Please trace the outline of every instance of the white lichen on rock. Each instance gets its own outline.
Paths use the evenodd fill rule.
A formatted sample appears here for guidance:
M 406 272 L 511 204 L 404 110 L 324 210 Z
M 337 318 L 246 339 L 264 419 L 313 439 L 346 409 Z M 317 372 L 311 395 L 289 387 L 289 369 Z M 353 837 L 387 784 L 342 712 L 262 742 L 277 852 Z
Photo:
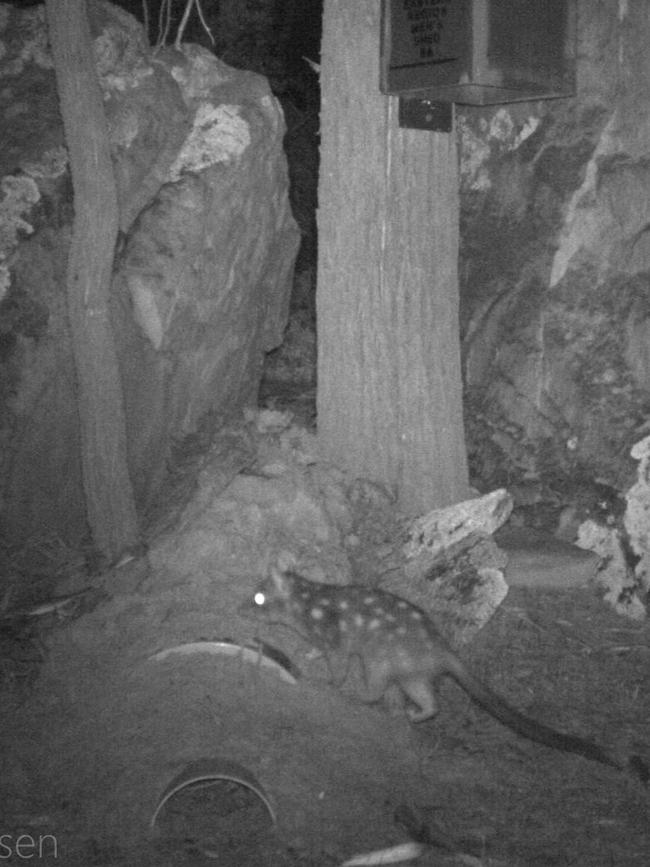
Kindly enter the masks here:
M 6 176 L 0 182 L 0 301 L 5 297 L 11 282 L 11 274 L 6 262 L 8 255 L 18 243 L 18 237 L 20 230 L 30 235 L 33 231 L 32 225 L 24 219 L 24 214 L 30 211 L 32 207 L 40 198 L 40 193 L 37 185 L 30 177 L 20 176 Z
M 578 547 L 595 552 L 601 558 L 595 580 L 604 592 L 604 598 L 618 613 L 635 620 L 643 620 L 646 615 L 645 608 L 637 594 L 635 578 L 626 558 L 622 534 L 620 530 L 589 519 L 580 525 L 575 543 Z
M 403 549 L 406 560 L 418 557 L 425 552 L 429 555 L 437 554 L 444 549 L 456 544 L 471 534 L 491 535 L 508 519 L 513 507 L 513 499 L 505 489 L 498 489 L 485 495 L 432 511 L 414 521 L 408 532 L 407 541 Z
M 638 442 L 632 448 L 630 453 L 632 458 L 639 461 L 637 472 L 637 481 L 629 490 L 625 496 L 627 505 L 623 520 L 633 552 L 639 559 L 635 567 L 635 573 L 638 584 L 646 593 L 650 593 L 650 436 Z
M 199 106 L 194 119 L 193 128 L 184 145 L 170 169 L 170 180 L 177 181 L 183 171 L 196 172 L 219 163 L 227 163 L 244 152 L 251 144 L 249 125 L 240 115 L 240 106 L 223 104 L 216 107 L 210 103 L 204 103 Z
M 23 172 L 31 178 L 43 178 L 48 179 L 57 178 L 66 173 L 68 166 L 68 153 L 66 148 L 62 146 L 47 149 L 38 160 L 25 160 L 21 161 L 20 166 Z
M 2 254 L 0 254 L 0 301 L 2 301 L 8 292 L 11 282 L 11 274 L 9 269 L 2 260 Z
M 486 164 L 495 151 L 499 153 L 515 150 L 535 132 L 541 122 L 541 118 L 530 115 L 523 124 L 516 123 L 509 109 L 500 108 L 489 118 L 481 118 L 477 133 L 462 114 L 458 115 L 457 124 L 461 147 L 460 173 L 471 190 L 488 190 L 492 184 Z
M 156 351 L 161 348 L 164 336 L 164 328 L 158 304 L 159 291 L 158 282 L 152 276 L 128 273 L 126 278 L 134 307 L 134 318 Z
M 210 52 L 202 47 L 190 44 L 182 44 L 180 50 L 180 55 L 184 58 L 184 62 L 172 65 L 171 70 L 172 77 L 178 84 L 185 100 L 189 103 L 195 100 L 208 100 L 213 94 L 215 88 L 232 78 L 232 70 L 220 61 Z
M 19 230 L 30 234 L 34 231 L 32 225 L 23 218 L 24 214 L 30 211 L 32 207 L 40 198 L 40 193 L 37 185 L 32 178 L 24 176 L 6 176 L 0 182 L 0 251 L 6 252 L 17 244 Z
M 16 54 L 10 40 L 8 48 L 5 41 L 0 42 L 0 58 L 5 58 L 9 55 L 15 55 L 11 61 L 3 59 L 2 73 L 6 78 L 20 75 L 28 64 L 32 63 L 46 69 L 53 69 L 53 63 L 49 49 L 44 6 L 40 5 L 30 9 L 20 10 L 12 10 L 4 4 L 0 9 L 2 16 L 0 20 L 0 34 L 8 28 L 10 20 L 9 12 L 13 11 L 20 15 L 20 51 Z
M 630 455 L 640 462 L 637 472 L 637 482 L 625 493 L 626 508 L 622 521 L 622 528 L 602 525 L 590 519 L 580 526 L 576 543 L 579 547 L 593 551 L 602 557 L 596 580 L 605 590 L 605 598 L 618 612 L 636 620 L 646 619 L 647 611 L 642 597 L 647 597 L 650 589 L 650 436 L 634 444 Z

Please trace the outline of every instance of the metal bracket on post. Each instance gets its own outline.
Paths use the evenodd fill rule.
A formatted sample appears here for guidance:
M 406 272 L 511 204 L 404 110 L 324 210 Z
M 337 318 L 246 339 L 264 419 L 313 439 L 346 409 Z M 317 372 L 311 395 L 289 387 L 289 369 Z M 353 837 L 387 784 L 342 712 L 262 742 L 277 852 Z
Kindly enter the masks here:
M 398 118 L 400 127 L 406 128 L 450 133 L 453 127 L 453 103 L 433 100 L 424 97 L 410 96 L 399 96 Z

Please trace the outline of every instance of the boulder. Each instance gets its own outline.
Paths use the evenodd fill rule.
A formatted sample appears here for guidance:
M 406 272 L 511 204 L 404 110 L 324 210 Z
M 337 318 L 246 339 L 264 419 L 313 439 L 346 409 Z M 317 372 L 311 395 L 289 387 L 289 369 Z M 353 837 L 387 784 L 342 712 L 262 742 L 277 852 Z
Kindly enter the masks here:
M 91 2 L 88 6 L 98 74 L 103 93 L 119 200 L 121 233 L 115 257 L 112 287 L 112 315 L 126 410 L 129 466 L 139 508 L 143 511 L 156 495 L 165 473 L 172 442 L 192 433 L 206 417 L 225 418 L 256 398 L 265 353 L 280 344 L 286 323 L 299 234 L 289 207 L 287 166 L 282 144 L 285 127 L 281 109 L 263 76 L 230 68 L 204 49 L 190 45 L 153 51 L 147 46 L 142 28 L 132 16 L 106 2 Z M 0 142 L 0 529 L 15 542 L 50 533 L 72 544 L 84 536 L 85 523 L 74 368 L 67 320 L 65 273 L 74 206 L 67 155 L 42 5 L 21 10 L 0 3 L 0 114 L 6 134 Z

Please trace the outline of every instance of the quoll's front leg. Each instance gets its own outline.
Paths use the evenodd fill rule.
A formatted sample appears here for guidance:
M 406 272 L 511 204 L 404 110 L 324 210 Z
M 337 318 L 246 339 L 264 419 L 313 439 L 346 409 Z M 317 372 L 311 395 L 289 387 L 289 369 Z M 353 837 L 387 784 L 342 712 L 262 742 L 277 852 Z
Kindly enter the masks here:
M 351 657 L 340 653 L 324 653 L 329 675 L 329 683 L 339 690 L 344 684 L 350 674 L 352 666 L 352 661 Z
M 386 672 L 382 666 L 378 665 L 373 665 L 373 661 L 364 658 L 362 654 L 354 654 L 354 656 L 359 662 L 361 677 L 364 689 L 363 695 L 360 696 L 362 702 L 366 704 L 377 704 L 384 696 L 389 687 L 389 679 Z
M 435 693 L 432 685 L 428 678 L 421 676 L 416 677 L 403 678 L 398 681 L 400 687 L 405 694 L 413 703 L 417 707 L 413 708 L 407 708 L 407 714 L 411 722 L 416 723 L 424 721 L 433 717 L 437 714 L 438 708 Z

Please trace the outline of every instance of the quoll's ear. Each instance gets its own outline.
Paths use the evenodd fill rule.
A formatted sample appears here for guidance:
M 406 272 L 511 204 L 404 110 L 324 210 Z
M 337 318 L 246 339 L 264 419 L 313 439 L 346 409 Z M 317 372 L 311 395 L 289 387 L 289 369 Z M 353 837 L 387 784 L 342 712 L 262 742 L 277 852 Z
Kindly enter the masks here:
M 278 553 L 277 560 L 277 567 L 280 572 L 284 572 L 297 571 L 297 562 L 295 556 L 289 551 L 283 550 Z
M 290 593 L 290 584 L 284 573 L 275 567 L 271 567 L 270 572 L 270 579 L 274 589 L 278 596 L 285 599 L 289 597 Z

